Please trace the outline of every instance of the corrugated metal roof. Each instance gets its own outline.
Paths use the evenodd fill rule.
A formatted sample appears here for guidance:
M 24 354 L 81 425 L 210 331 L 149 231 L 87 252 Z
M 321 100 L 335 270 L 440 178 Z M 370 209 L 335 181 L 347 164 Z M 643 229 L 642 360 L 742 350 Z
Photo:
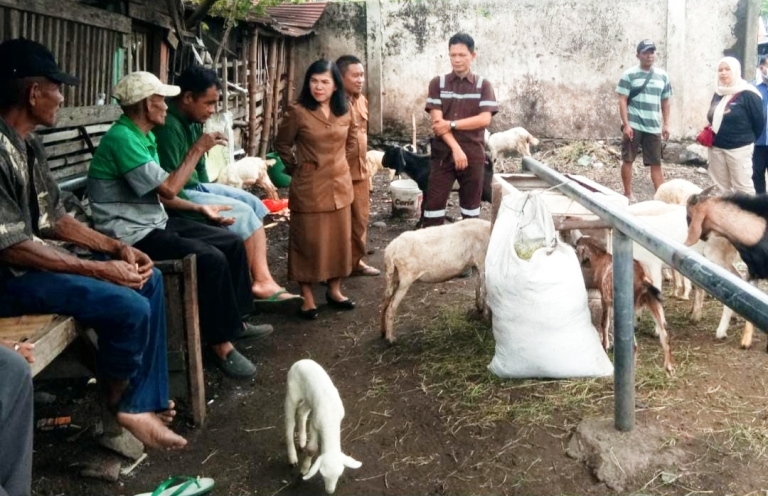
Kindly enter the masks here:
M 263 24 L 286 36 L 296 37 L 306 35 L 312 33 L 314 27 L 326 8 L 327 2 L 307 2 L 299 4 L 287 4 L 266 8 L 264 15 L 258 16 L 250 16 L 247 21 Z

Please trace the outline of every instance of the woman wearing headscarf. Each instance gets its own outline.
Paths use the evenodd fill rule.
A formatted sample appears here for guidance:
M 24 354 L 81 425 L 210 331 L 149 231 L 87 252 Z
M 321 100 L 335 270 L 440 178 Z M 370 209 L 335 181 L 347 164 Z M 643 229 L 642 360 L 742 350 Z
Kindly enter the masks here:
M 341 293 L 341 279 L 351 274 L 353 266 L 351 247 L 351 206 L 353 199 L 353 185 L 347 158 L 358 152 L 357 137 L 358 127 L 349 110 L 340 73 L 333 62 L 321 59 L 310 65 L 306 72 L 302 89 L 296 102 L 282 120 L 273 146 L 292 177 L 289 192 L 289 203 L 291 214 L 289 237 L 288 276 L 299 283 L 304 301 L 300 314 L 303 318 L 314 319 L 319 315 L 312 291 L 312 283 L 327 281 L 326 301 L 330 307 L 342 310 L 352 310 L 355 303 Z
M 752 155 L 756 138 L 761 134 L 765 119 L 761 96 L 755 88 L 741 77 L 741 65 L 734 57 L 724 57 L 718 64 L 716 88 L 708 114 L 708 119 L 715 134 L 713 146 L 709 150 L 709 176 L 722 192 L 735 191 L 750 194 L 755 194 L 752 178 Z

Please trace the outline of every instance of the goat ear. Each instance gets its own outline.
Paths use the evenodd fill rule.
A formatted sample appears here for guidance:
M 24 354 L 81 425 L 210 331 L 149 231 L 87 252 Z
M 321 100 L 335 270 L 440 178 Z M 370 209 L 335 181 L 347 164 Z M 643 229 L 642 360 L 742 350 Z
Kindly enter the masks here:
M 318 471 L 320 466 L 323 455 L 319 455 L 310 468 L 306 475 L 303 476 L 303 480 L 308 480 L 314 476 Z
M 685 242 L 685 246 L 692 246 L 698 242 L 702 233 L 703 223 L 706 217 L 706 208 L 700 205 L 695 208 L 689 208 L 689 213 L 692 212 L 693 214 L 690 220 L 687 238 Z
M 703 190 L 699 195 L 701 199 L 706 198 L 710 196 L 715 196 L 712 192 L 716 192 L 717 186 L 718 185 L 711 185 Z
M 343 459 L 344 466 L 353 469 L 357 469 L 361 467 L 362 466 L 362 462 L 356 460 L 350 457 L 351 456 L 344 455 L 344 461 Z

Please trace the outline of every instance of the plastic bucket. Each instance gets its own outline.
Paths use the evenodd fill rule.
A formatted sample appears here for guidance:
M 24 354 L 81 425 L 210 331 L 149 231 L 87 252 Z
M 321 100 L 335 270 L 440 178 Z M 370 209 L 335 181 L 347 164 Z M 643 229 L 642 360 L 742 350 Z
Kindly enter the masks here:
M 285 167 L 280 157 L 276 153 L 272 152 L 266 155 L 266 159 L 272 159 L 277 160 L 275 164 L 267 169 L 268 176 L 274 185 L 279 188 L 284 188 L 290 186 L 291 176 L 285 173 Z
M 410 179 L 392 180 L 389 188 L 392 201 L 392 215 L 405 218 L 419 218 L 421 214 L 421 206 L 423 198 L 423 194 L 416 182 Z

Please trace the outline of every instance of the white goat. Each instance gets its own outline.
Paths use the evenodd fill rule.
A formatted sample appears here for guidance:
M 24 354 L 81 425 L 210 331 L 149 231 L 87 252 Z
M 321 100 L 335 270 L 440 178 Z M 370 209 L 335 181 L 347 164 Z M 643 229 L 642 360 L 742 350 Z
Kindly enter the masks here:
M 487 317 L 488 311 L 485 301 L 484 274 L 485 270 L 485 258 L 491 233 L 490 221 L 478 219 L 467 219 L 455 223 L 402 233 L 387 246 L 384 254 L 386 277 L 386 284 L 381 317 L 381 334 L 391 345 L 395 340 L 393 327 L 396 309 L 412 284 L 417 281 L 435 283 L 447 281 L 461 274 L 466 267 L 471 266 L 476 278 L 476 309 Z
M 369 150 L 366 154 L 366 161 L 365 165 L 369 178 L 369 191 L 373 192 L 373 177 L 384 168 L 382 164 L 382 160 L 384 155 L 384 151 L 374 150 Z M 386 169 L 390 180 L 391 182 L 395 175 L 395 171 L 391 169 Z
M 533 136 L 525 129 L 521 127 L 515 127 L 508 130 L 492 134 L 486 138 L 486 146 L 491 155 L 491 160 L 497 173 L 505 171 L 498 169 L 498 161 L 499 155 L 507 152 L 514 151 L 523 157 L 531 155 L 530 149 L 530 145 L 535 146 L 539 144 L 539 140 Z
M 735 246 L 748 269 L 748 281 L 756 285 L 758 280 L 768 278 L 768 233 L 765 229 L 768 225 L 768 198 L 764 195 L 751 196 L 742 194 L 733 194 L 723 197 L 708 196 L 713 186 L 689 198 L 687 208 L 687 214 L 690 219 L 690 225 L 685 244 L 689 246 L 694 245 L 701 239 L 708 239 L 712 233 L 719 234 Z M 753 323 L 746 321 L 743 332 L 741 346 L 746 349 L 751 347 L 754 329 Z
M 300 447 L 307 452 L 300 469 L 304 480 L 308 480 L 319 471 L 323 478 L 326 492 L 332 494 L 345 467 L 357 469 L 363 464 L 341 452 L 340 426 L 345 413 L 338 391 L 323 368 L 313 360 L 303 359 L 295 363 L 288 372 L 285 405 L 286 428 L 285 432 L 289 463 L 293 465 L 299 464 L 294 442 L 294 433 L 297 412 L 299 417 L 298 441 Z M 320 448 L 320 454 L 312 464 L 312 458 L 318 450 L 318 443 Z M 307 421 L 311 412 L 312 418 Z
M 216 182 L 239 188 L 249 187 L 255 185 L 265 190 L 269 198 L 275 200 L 279 199 L 278 193 L 276 188 L 269 177 L 267 169 L 277 162 L 273 159 L 265 160 L 258 157 L 246 157 L 238 161 L 227 165 L 219 174 Z

